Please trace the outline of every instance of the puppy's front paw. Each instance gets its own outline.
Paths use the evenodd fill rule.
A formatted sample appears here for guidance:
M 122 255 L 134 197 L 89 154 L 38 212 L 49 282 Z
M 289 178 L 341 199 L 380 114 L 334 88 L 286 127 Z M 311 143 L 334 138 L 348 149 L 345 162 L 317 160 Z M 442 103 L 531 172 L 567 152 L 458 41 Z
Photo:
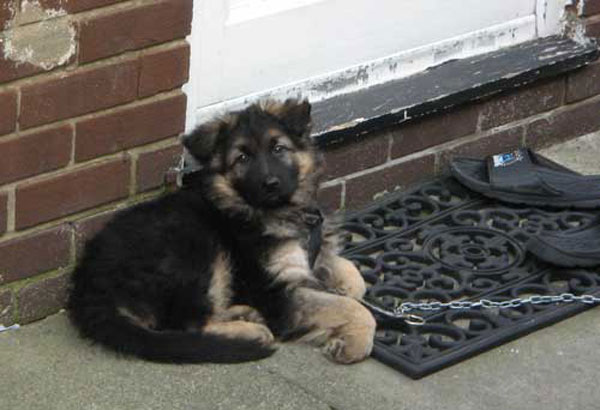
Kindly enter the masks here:
M 330 292 L 340 295 L 350 297 L 356 299 L 361 299 L 364 295 L 366 291 L 366 285 L 359 271 L 352 262 L 344 258 L 338 256 L 334 256 L 324 265 L 317 267 L 314 272 L 315 277 L 321 281 Z
M 342 362 L 344 354 L 343 351 L 345 346 L 345 342 L 341 338 L 333 337 L 327 341 L 324 345 L 322 349 L 323 354 L 332 360 L 338 362 Z
M 337 329 L 327 341 L 323 348 L 323 353 L 329 358 L 337 363 L 348 364 L 358 362 L 368 357 L 372 351 L 374 336 L 376 328 L 376 323 L 372 315 L 362 306 L 356 303 L 352 320 L 346 324 Z

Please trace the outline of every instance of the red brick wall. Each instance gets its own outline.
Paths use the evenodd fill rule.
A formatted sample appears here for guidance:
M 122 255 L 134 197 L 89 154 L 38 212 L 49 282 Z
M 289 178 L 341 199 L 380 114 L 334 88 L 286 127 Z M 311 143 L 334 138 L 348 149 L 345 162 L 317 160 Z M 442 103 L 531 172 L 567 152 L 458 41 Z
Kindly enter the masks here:
M 52 50 L 58 38 L 66 49 L 72 44 L 71 52 L 62 60 L 50 54 L 45 61 L 23 61 L 6 50 L 19 42 L 0 43 L 0 234 L 0 324 L 25 323 L 44 317 L 64 306 L 67 278 L 85 239 L 100 228 L 115 211 L 162 192 L 166 170 L 175 164 L 180 150 L 176 138 L 184 131 L 186 99 L 180 88 L 187 80 L 190 49 L 184 38 L 190 32 L 192 0 L 38 0 L 39 6 L 19 0 L 3 0 L 0 5 L 0 29 L 4 35 L 14 39 L 33 33 L 33 52 Z M 53 26 L 70 35 L 63 38 L 44 33 L 48 26 Z
M 586 35 L 593 37 L 600 38 L 600 0 L 582 0 L 584 1 L 582 10 L 582 14 L 585 18 L 584 23 L 586 26 Z

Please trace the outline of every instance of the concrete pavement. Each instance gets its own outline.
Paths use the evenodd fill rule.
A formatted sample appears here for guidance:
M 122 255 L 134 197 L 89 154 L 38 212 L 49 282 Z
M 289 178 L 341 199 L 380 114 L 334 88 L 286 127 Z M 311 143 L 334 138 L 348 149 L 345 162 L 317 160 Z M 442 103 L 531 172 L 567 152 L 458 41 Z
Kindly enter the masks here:
M 166 365 L 119 357 L 78 338 L 63 313 L 21 328 L 0 333 L 0 409 L 99 409 L 366 409 L 370 410 L 433 409 L 466 410 L 527 409 L 560 410 L 598 408 L 600 399 L 596 378 L 600 362 L 600 324 L 599 307 L 475 357 L 417 381 L 412 380 L 372 359 L 352 366 L 335 365 L 328 361 L 313 347 L 286 344 L 271 358 L 255 363 L 232 365 Z M 542 151 L 548 157 L 582 172 L 600 174 L 600 132 Z

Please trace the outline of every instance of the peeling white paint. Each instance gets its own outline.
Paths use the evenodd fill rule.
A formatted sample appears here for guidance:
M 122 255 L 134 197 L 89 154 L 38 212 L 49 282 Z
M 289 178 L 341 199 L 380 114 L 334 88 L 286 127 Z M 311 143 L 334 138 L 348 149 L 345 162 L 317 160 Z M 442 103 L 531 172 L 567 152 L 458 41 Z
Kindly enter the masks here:
M 584 11 L 585 4 L 587 0 L 581 0 L 577 3 L 578 11 L 578 16 L 582 16 Z
M 61 8 L 56 9 L 52 8 L 46 8 L 42 7 L 38 0 L 22 0 L 21 3 L 20 15 L 18 17 L 18 23 L 22 24 L 59 17 L 67 15 L 67 11 Z
M 7 32 L 5 37 L 3 51 L 4 58 L 11 60 L 19 64 L 27 63 L 41 67 L 45 70 L 49 70 L 66 63 L 76 52 L 75 30 L 67 20 L 62 21 L 57 19 L 50 21 L 44 21 L 34 24 L 28 25 L 11 30 Z
M 6 3 L 2 5 L 0 5 L 0 8 L 3 8 L 9 12 L 9 15 L 14 16 L 17 14 L 16 11 L 15 3 L 10 2 L 12 3 Z M 7 20 L 5 29 L 9 29 L 13 24 L 13 19 L 12 19 L 8 21 Z M 1 43 L 2 39 L 0 36 L 0 41 Z
M 16 15 L 10 25 L 10 29 L 5 31 L 3 40 L 0 44 L 3 57 L 18 64 L 28 63 L 46 70 L 50 70 L 58 66 L 64 65 L 76 53 L 76 31 L 66 12 L 62 9 L 43 9 L 37 0 L 24 0 L 21 4 L 21 12 Z M 16 25 L 15 23 L 23 24 L 33 22 L 33 23 L 22 25 Z
M 562 28 L 562 34 L 581 44 L 588 44 L 592 41 L 586 34 L 586 29 L 584 21 L 581 17 L 583 13 L 585 2 L 581 0 L 575 3 L 573 2 L 576 0 L 572 0 L 567 2 L 569 6 L 577 6 L 571 11 L 565 11 L 561 18 Z

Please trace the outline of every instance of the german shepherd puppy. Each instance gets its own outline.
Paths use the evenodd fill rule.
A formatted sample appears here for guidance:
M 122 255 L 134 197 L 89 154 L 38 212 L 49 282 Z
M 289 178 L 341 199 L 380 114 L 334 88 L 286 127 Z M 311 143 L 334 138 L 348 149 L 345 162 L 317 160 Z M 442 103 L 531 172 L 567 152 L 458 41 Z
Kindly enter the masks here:
M 183 138 L 183 144 L 203 167 L 184 188 L 120 213 L 89 241 L 74 273 L 68 305 L 71 319 L 82 335 L 116 351 L 155 361 L 180 362 L 241 362 L 267 357 L 275 351 L 275 340 L 299 339 L 320 344 L 328 357 L 339 363 L 353 363 L 370 355 L 375 328 L 374 318 L 356 299 L 362 297 L 366 286 L 354 265 L 336 255 L 335 232 L 327 221 L 322 225 L 318 255 L 311 269 L 309 262 L 310 215 L 314 216 L 315 198 L 321 172 L 321 160 L 310 141 L 310 105 L 307 101 L 287 100 L 282 103 L 268 101 L 208 122 Z

